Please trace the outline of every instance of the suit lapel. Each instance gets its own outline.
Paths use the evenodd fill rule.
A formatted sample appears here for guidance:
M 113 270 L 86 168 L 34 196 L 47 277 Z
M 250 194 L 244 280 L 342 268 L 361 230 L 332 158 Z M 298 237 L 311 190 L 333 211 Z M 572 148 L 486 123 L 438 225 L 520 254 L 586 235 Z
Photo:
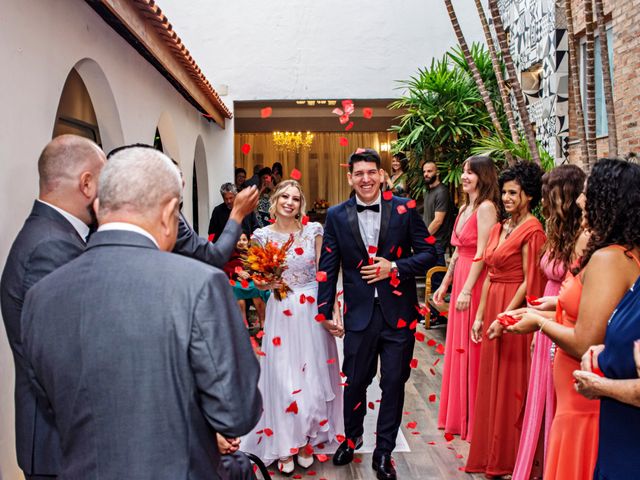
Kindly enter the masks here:
M 348 222 L 357 245 L 364 254 L 367 255 L 367 250 L 362 239 L 362 236 L 359 228 L 359 224 L 357 214 L 355 196 L 346 204 L 345 208 L 347 213 Z
M 379 236 L 378 241 L 378 251 L 381 252 L 386 238 L 390 221 L 392 209 L 392 204 L 393 200 L 389 201 L 385 201 L 384 199 L 381 199 L 381 220 Z

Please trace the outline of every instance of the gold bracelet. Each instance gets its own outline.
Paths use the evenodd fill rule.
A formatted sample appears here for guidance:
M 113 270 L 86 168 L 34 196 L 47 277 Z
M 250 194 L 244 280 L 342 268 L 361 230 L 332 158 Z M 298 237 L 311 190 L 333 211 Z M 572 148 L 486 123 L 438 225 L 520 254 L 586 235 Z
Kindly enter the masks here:
M 548 318 L 544 320 L 540 326 L 539 329 L 540 332 L 544 333 L 543 330 L 543 328 L 546 324 L 548 322 L 552 319 L 550 318 Z

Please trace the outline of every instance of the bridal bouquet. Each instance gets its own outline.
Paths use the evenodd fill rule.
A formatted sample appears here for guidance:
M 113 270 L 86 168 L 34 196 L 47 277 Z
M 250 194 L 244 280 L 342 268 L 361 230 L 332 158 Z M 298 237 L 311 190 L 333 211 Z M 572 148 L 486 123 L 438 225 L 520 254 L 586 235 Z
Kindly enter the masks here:
M 248 272 L 251 278 L 257 283 L 261 284 L 278 282 L 281 286 L 274 290 L 275 299 L 280 300 L 286 298 L 287 294 L 292 291 L 288 285 L 283 281 L 282 276 L 287 267 L 286 262 L 286 255 L 294 240 L 293 235 L 291 235 L 288 241 L 283 245 L 279 246 L 269 241 L 264 246 L 253 242 L 241 258 L 244 269 Z

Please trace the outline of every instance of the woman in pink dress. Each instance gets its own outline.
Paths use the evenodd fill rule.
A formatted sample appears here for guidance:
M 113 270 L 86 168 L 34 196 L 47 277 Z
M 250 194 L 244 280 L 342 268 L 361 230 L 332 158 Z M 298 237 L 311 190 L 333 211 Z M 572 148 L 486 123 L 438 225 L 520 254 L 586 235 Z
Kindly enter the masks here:
M 547 280 L 543 298 L 527 302 L 531 308 L 555 311 L 557 298 L 562 282 L 571 266 L 576 260 L 576 244 L 581 233 L 582 211 L 576 201 L 582 192 L 586 176 L 580 168 L 574 165 L 562 165 L 543 175 L 542 183 L 542 209 L 546 222 L 545 227 L 547 238 L 540 263 Z M 525 412 L 519 448 L 513 475 L 514 480 L 528 480 L 533 472 L 533 477 L 542 477 L 542 460 L 546 451 L 547 440 L 555 410 L 555 394 L 553 384 L 552 363 L 551 358 L 553 345 L 550 339 L 540 331 L 534 335 L 534 345 Z M 544 447 L 540 451 L 540 434 L 544 417 Z
M 452 282 L 451 302 L 445 347 L 444 367 L 437 427 L 449 433 L 461 435 L 462 439 L 470 439 L 473 413 L 478 374 L 480 345 L 470 341 L 470 331 L 479 303 L 486 271 L 482 258 L 491 228 L 497 221 L 500 198 L 496 170 L 491 157 L 475 156 L 467 159 L 463 165 L 462 186 L 467 199 L 456 220 L 450 243 L 456 247 L 447 272 L 433 298 L 437 305 L 442 304 L 447 291 Z

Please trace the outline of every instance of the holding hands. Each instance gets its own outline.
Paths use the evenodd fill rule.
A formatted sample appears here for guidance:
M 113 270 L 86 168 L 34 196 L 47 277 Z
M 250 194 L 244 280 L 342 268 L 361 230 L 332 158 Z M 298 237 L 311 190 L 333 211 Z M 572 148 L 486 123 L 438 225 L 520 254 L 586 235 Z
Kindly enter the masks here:
M 216 433 L 217 446 L 219 451 L 221 455 L 231 454 L 239 450 L 240 444 L 240 438 L 227 438 L 220 434 L 221 433 Z

